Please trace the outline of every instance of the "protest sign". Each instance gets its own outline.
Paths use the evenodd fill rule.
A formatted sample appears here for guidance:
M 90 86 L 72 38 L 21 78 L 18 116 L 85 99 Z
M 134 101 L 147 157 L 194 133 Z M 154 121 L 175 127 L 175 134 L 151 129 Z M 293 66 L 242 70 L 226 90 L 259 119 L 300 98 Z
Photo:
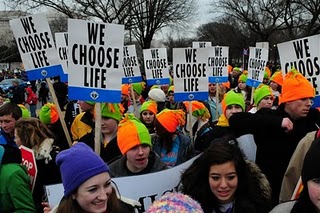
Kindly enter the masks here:
M 151 49 L 144 49 L 143 52 L 144 60 L 144 64 L 147 81 L 147 85 L 157 85 L 170 84 L 170 77 L 168 67 L 167 55 L 167 51 L 166 48 L 155 48 Z
M 203 100 L 207 100 L 208 96 L 208 59 L 210 48 L 173 48 L 173 66 L 175 91 L 174 92 L 174 98 L 176 102 L 182 101 Z
M 122 25 L 103 23 L 83 20 L 69 19 L 68 22 L 68 44 L 69 42 L 68 52 L 69 99 L 76 100 L 82 100 L 100 102 L 119 103 L 121 99 L 121 85 L 123 74 L 122 64 L 123 58 L 124 26 Z
M 247 85 L 255 88 L 259 86 L 259 85 L 263 80 L 266 64 L 267 66 L 268 58 L 268 49 L 255 47 L 250 47 L 249 55 L 248 68 L 248 76 Z
M 68 34 L 65 32 L 61 32 L 63 33 L 55 33 L 56 44 L 56 48 L 58 52 L 59 59 L 63 69 L 63 73 L 60 77 L 62 78 L 60 80 L 63 82 L 67 82 L 68 80 L 67 71 L 68 63 L 68 59 L 67 55 L 68 51 Z
M 208 65 L 210 72 L 210 74 L 208 70 L 209 79 L 209 82 L 214 84 L 219 83 L 228 82 L 228 63 L 229 47 L 217 46 L 213 47 L 210 47 L 211 51 L 209 52 Z
M 17 19 L 10 20 L 10 25 L 16 40 L 19 51 L 26 70 L 28 76 L 28 80 L 33 80 L 46 78 L 60 75 L 63 73 L 61 64 L 60 64 L 52 35 L 49 26 L 47 19 L 45 14 L 35 14 L 37 15 L 28 16 Z
M 192 42 L 192 48 L 204 48 L 211 47 L 212 46 L 211 42 L 196 41 Z
M 122 84 L 126 84 L 131 83 L 141 82 L 142 80 L 140 69 L 137 56 L 135 45 L 129 45 L 123 47 L 123 63 L 122 67 L 123 67 L 124 76 L 122 79 Z
M 31 184 L 31 191 L 33 192 L 34 187 L 37 175 L 37 169 L 36 162 L 33 150 L 22 145 L 18 148 L 20 148 L 22 157 L 22 165 L 25 165 L 27 169 L 28 174 L 30 178 Z
M 320 97 L 319 93 L 320 91 L 319 84 L 320 80 L 319 76 L 320 72 L 320 64 L 319 60 L 320 52 L 320 35 L 316 35 L 314 36 L 306 37 L 278 44 L 278 49 L 280 58 L 281 66 L 282 71 L 284 76 L 290 69 L 295 68 L 310 81 L 311 85 L 315 88 L 316 96 L 314 99 L 314 103 L 312 107 L 320 107 Z
M 164 194 L 175 189 L 178 185 L 181 177 L 181 173 L 187 169 L 199 155 L 195 157 L 184 163 L 169 169 L 158 172 L 142 175 L 123 177 L 116 178 L 112 178 L 113 182 L 115 182 L 118 188 L 121 195 L 122 196 L 141 202 L 141 208 L 139 212 L 145 212 L 152 203 L 152 202 L 160 197 Z M 45 185 L 46 192 L 50 206 L 54 206 L 58 204 L 63 196 L 63 184 Z

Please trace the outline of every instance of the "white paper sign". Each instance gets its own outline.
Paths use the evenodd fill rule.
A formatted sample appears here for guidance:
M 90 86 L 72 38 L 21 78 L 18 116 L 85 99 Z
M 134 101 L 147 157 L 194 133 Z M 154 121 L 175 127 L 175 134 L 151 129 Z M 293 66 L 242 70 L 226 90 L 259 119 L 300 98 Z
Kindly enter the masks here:
M 129 46 L 124 46 L 123 51 L 123 68 L 124 76 L 122 80 L 122 84 L 128 84 L 132 83 L 141 82 L 142 80 L 140 69 L 137 56 L 136 49 L 135 45 L 127 45 Z
M 169 169 L 158 172 L 148 174 L 144 175 L 132 176 L 117 178 L 111 178 L 116 184 L 118 188 L 121 195 L 127 198 L 129 198 L 140 202 L 142 206 L 140 212 L 144 212 L 151 205 L 153 201 L 157 199 L 167 192 L 174 190 L 178 185 L 180 181 L 182 172 L 184 172 L 193 162 L 199 155 L 195 157 L 184 163 Z M 64 189 L 62 184 L 56 184 L 52 185 L 45 186 L 47 195 L 48 197 L 48 201 L 51 207 L 58 205 L 63 196 Z
M 65 32 L 61 32 L 63 33 L 55 33 L 56 45 L 60 62 L 62 64 L 63 70 L 65 74 L 67 73 L 68 61 L 68 34 Z
M 68 19 L 68 41 L 69 45 L 68 50 L 68 63 L 69 85 L 69 98 L 75 100 L 85 100 L 99 102 L 104 102 L 119 103 L 121 99 L 121 85 L 123 74 L 122 64 L 123 60 L 124 29 L 124 25 L 101 23 L 90 21 L 72 19 Z
M 211 42 L 203 42 L 199 41 L 195 41 L 193 42 L 192 43 L 192 48 L 204 48 L 211 47 L 212 46 Z
M 257 88 L 259 85 L 263 80 L 266 64 L 267 66 L 268 58 L 268 49 L 255 47 L 250 47 L 249 57 L 248 64 L 248 76 L 247 85 Z
M 174 97 L 175 101 L 176 101 L 208 100 L 208 76 L 209 74 L 208 59 L 211 48 L 173 48 L 173 67 L 175 87 Z
M 170 82 L 170 78 L 168 66 L 167 52 L 166 48 L 154 48 L 150 49 L 144 49 L 143 52 L 144 60 L 144 64 L 147 81 L 147 85 L 158 85 L 169 84 Z
M 281 66 L 284 76 L 290 69 L 294 67 L 306 77 L 310 81 L 316 92 L 316 97 L 314 98 L 314 102 L 313 107 L 320 107 L 320 77 L 319 79 L 320 71 L 320 63 L 319 59 L 320 55 L 320 35 L 312 36 L 294 40 L 287 42 L 281 43 L 277 45 L 280 57 Z
M 10 20 L 10 25 L 16 40 L 19 51 L 26 70 L 28 75 L 28 79 L 31 80 L 41 79 L 50 77 L 57 76 L 63 73 L 61 64 L 60 63 L 48 22 L 45 14 L 35 14 L 37 15 L 28 16 L 17 19 Z
M 209 77 L 209 82 L 212 83 L 220 83 L 227 82 L 228 80 L 228 63 L 229 47 L 220 46 L 216 46 L 209 49 L 213 50 L 209 52 L 208 65 L 210 72 L 210 74 L 208 71 Z

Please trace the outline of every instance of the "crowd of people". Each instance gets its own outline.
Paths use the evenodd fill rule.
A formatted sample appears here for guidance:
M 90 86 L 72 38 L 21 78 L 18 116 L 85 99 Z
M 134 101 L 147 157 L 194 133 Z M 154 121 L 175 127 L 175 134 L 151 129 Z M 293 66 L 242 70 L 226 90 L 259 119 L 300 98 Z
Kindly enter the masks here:
M 309 82 L 299 71 L 292 69 L 284 76 L 281 71 L 272 72 L 266 67 L 263 82 L 255 89 L 247 85 L 248 73 L 240 68 L 229 66 L 229 81 L 218 85 L 212 83 L 208 83 L 208 99 L 203 101 L 175 102 L 174 97 L 174 79 L 171 79 L 171 85 L 149 86 L 142 82 L 122 85 L 121 103 L 101 103 L 100 113 L 96 113 L 95 102 L 78 100 L 67 100 L 67 85 L 55 78 L 54 87 L 57 93 L 58 105 L 48 102 L 49 92 L 46 82 L 41 82 L 36 90 L 29 84 L 24 89 L 19 88 L 20 98 L 13 97 L 9 99 L 4 95 L 0 97 L 0 123 L 1 127 L 0 146 L 0 212 L 139 212 L 139 203 L 129 198 L 123 198 L 111 178 L 148 174 L 169 169 L 181 164 L 199 155 L 187 169 L 182 172 L 180 182 L 175 192 L 162 196 L 152 203 L 147 212 L 261 213 L 266 212 L 278 213 L 285 212 L 320 212 L 320 169 L 316 166 L 320 155 L 320 111 L 312 107 L 315 90 Z M 22 159 L 20 148 L 21 144 L 33 150 L 38 170 L 34 188 L 30 191 L 30 181 L 25 166 L 21 165 Z M 47 203 L 44 185 L 63 183 L 64 195 L 59 205 L 51 206 Z M 238 137 L 251 134 L 256 148 L 253 159 L 248 155 L 248 151 Z M 72 146 L 70 147 L 60 121 L 65 122 L 72 139 Z M 95 131 L 97 114 L 101 115 L 100 132 L 98 136 Z M 100 152 L 96 153 L 95 138 L 99 139 Z M 60 119 L 57 106 L 64 112 L 64 117 Z M 13 90 L 19 85 L 13 82 Z

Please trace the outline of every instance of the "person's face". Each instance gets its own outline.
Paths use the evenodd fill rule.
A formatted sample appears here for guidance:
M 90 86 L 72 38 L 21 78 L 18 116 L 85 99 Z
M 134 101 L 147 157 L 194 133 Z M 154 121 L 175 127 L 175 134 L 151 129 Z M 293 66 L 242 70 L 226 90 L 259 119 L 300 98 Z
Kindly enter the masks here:
M 278 84 L 276 82 L 272 81 L 270 82 L 270 86 L 273 91 L 277 91 L 278 89 Z
M 107 208 L 107 202 L 112 192 L 111 180 L 110 175 L 106 172 L 99 174 L 90 178 L 81 185 L 79 187 L 77 191 L 73 196 L 72 194 L 72 198 L 76 200 L 80 206 L 85 212 L 98 213 L 106 212 Z
M 274 96 L 269 95 L 267 96 L 265 96 L 259 103 L 257 107 L 258 109 L 265 108 L 272 108 L 274 98 L 272 97 Z
M 211 94 L 215 94 L 216 92 L 216 84 L 214 84 L 210 83 L 208 87 L 209 93 Z
M 1 95 L 0 97 L 0 106 L 3 105 L 4 101 L 4 99 Z
M 17 132 L 17 129 L 15 129 L 14 132 L 14 140 L 18 147 L 22 145 L 21 139 L 20 138 Z
M 313 102 L 311 98 L 304 98 L 302 99 L 296 100 L 285 103 L 285 111 L 294 119 L 299 119 L 307 116 L 311 106 L 312 106 Z
M 210 188 L 212 192 L 216 197 L 218 199 L 219 203 L 226 203 L 230 202 L 234 200 L 234 195 L 237 188 L 238 182 L 238 177 L 236 171 L 235 166 L 233 162 L 230 161 L 222 164 L 216 164 L 211 166 L 209 172 L 209 182 Z
M 166 94 L 169 88 L 169 85 L 162 85 L 161 88 L 164 92 Z
M 155 117 L 154 113 L 149 110 L 144 110 L 141 114 L 143 120 L 146 124 L 150 124 L 154 122 Z
M 242 112 L 242 108 L 238 105 L 229 105 L 228 107 L 227 105 L 226 112 L 226 117 L 228 120 L 231 116 L 232 115 L 239 112 Z
M 239 81 L 238 83 L 238 87 L 242 90 L 246 88 L 246 83 L 242 81 Z
M 310 199 L 317 209 L 317 212 L 320 212 L 320 178 L 317 178 L 310 180 L 307 182 L 308 190 L 309 195 Z
M 150 151 L 150 146 L 146 145 L 138 145 L 132 148 L 133 149 L 128 150 L 126 154 L 127 160 L 126 164 L 128 168 L 131 172 L 139 172 L 143 170 L 148 164 L 148 159 Z
M 174 92 L 169 92 L 168 95 L 168 99 L 170 103 L 174 103 Z
M 241 73 L 237 71 L 232 71 L 231 74 L 232 77 L 238 77 Z
M 265 84 L 268 84 L 269 82 L 269 78 L 263 78 L 263 82 L 261 83 Z
M 111 118 L 106 118 L 102 117 L 101 120 L 101 132 L 104 134 L 109 134 L 114 133 L 117 129 L 118 125 L 117 121 Z
M 1 127 L 4 131 L 4 132 L 13 136 L 14 134 L 14 129 L 16 121 L 12 116 L 13 115 L 3 115 L 5 116 L 0 116 L 0 123 Z
M 87 112 L 92 110 L 93 108 L 93 106 L 89 104 L 84 101 L 79 101 L 79 104 L 82 111 Z

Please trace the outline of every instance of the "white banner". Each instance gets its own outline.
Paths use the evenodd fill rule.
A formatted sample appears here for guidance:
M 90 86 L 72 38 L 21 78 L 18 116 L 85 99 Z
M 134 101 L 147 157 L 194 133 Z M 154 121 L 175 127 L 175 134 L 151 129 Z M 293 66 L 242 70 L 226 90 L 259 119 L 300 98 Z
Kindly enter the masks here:
M 69 95 L 69 98 L 73 100 L 85 100 L 99 102 L 106 102 L 119 103 L 121 99 L 121 85 L 123 74 L 122 64 L 123 60 L 124 29 L 124 25 L 101 23 L 90 21 L 72 19 L 68 19 L 68 41 L 69 45 L 68 52 Z
M 153 201 L 157 199 L 167 192 L 172 191 L 177 187 L 180 181 L 182 172 L 186 170 L 193 162 L 199 155 L 195 157 L 184 163 L 172 168 L 158 172 L 153 173 L 144 175 L 132 176 L 117 178 L 111 178 L 116 184 L 119 190 L 121 196 L 135 200 L 140 202 L 141 206 L 141 211 L 139 212 L 144 212 L 151 205 Z M 48 201 L 51 207 L 58 205 L 60 201 L 63 196 L 64 189 L 62 184 L 51 185 L 45 186 L 46 192 L 48 197 Z
M 17 19 L 10 20 L 10 25 L 16 40 L 19 51 L 26 70 L 28 75 L 28 80 L 33 80 L 57 76 L 63 73 L 62 69 L 55 46 L 54 42 L 49 26 L 47 19 L 45 14 L 35 14 L 37 15 L 28 16 Z

